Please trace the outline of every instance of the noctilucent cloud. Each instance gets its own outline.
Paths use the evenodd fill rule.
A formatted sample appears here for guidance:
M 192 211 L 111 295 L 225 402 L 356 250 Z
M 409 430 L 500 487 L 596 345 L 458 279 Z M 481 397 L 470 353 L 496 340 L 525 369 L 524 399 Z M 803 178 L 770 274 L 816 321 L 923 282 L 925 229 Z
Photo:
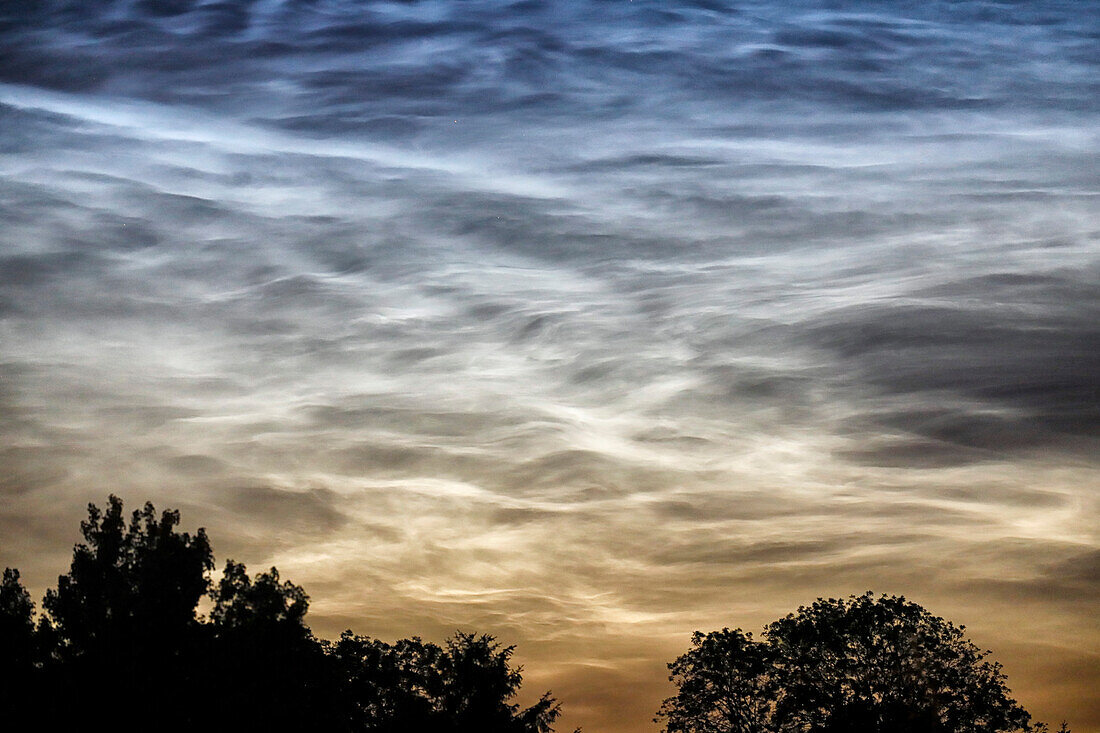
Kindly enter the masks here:
M 18 566 L 37 597 L 65 570 L 85 504 L 118 492 L 129 503 L 181 508 L 185 527 L 208 526 L 218 557 L 278 569 L 312 594 L 311 626 L 329 638 L 346 628 L 384 639 L 476 629 L 517 645 L 529 696 L 548 688 L 565 704 L 561 730 L 646 732 L 668 687 L 664 664 L 687 648 L 692 630 L 759 626 L 817 597 L 873 591 L 902 594 L 959 624 L 1003 663 L 1016 698 L 1038 718 L 1100 732 L 1100 246 L 1100 4 L 1088 2 L 871 2 L 690 0 L 393 2 L 338 0 L 45 0 L 0 4 L 0 565 Z

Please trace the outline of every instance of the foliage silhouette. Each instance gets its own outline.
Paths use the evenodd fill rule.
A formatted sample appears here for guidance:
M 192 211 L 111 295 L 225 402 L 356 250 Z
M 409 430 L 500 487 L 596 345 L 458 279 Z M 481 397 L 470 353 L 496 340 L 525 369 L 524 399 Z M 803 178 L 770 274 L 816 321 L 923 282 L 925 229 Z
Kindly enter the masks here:
M 214 686 L 218 690 L 234 692 L 232 697 L 219 697 L 215 707 L 216 719 L 226 728 L 271 728 L 340 730 L 341 726 L 330 668 L 324 649 L 304 622 L 308 607 L 308 597 L 302 588 L 288 581 L 281 582 L 277 569 L 273 568 L 250 579 L 243 564 L 228 561 L 221 579 L 212 593 L 214 605 L 210 615 L 209 656 Z M 239 705 L 236 699 L 263 700 L 263 706 L 246 708 Z
M 0 709 L 9 707 L 20 702 L 27 692 L 29 677 L 32 673 L 35 648 L 34 605 L 29 594 L 21 584 L 18 570 L 5 568 L 0 585 Z
M 155 642 L 183 639 L 196 622 L 195 607 L 208 588 L 207 572 L 213 568 L 213 554 L 203 529 L 194 536 L 174 530 L 180 520 L 178 512 L 164 511 L 159 520 L 151 503 L 133 514 L 128 529 L 124 525 L 121 500 L 111 495 L 106 513 L 89 504 L 89 518 L 80 525 L 85 542 L 75 546 L 70 572 L 59 577 L 57 589 L 48 591 L 43 604 L 59 642 L 57 653 L 66 660 L 117 655 L 122 647 L 152 648 Z M 160 653 L 178 651 L 161 649 Z
M 763 733 L 770 730 L 766 725 L 770 714 L 768 685 L 770 681 L 770 656 L 766 647 L 753 641 L 752 635 L 736 630 L 724 629 L 707 634 L 695 632 L 692 637 L 693 650 L 669 664 L 670 679 L 679 686 L 679 695 L 665 701 L 658 715 L 667 718 L 670 733 L 699 733 L 705 732 Z
M 560 706 L 547 693 L 535 704 L 523 710 L 511 702 L 522 683 L 521 668 L 511 668 L 512 646 L 503 647 L 490 636 L 459 633 L 448 639 L 443 647 L 424 642 L 418 637 L 402 640 L 393 645 L 345 632 L 330 653 L 340 664 L 349 688 L 345 698 L 352 704 L 351 718 L 359 722 L 358 730 L 386 733 L 414 729 L 470 733 L 485 731 L 504 733 L 548 733 L 560 712 Z
M 1030 715 L 1010 697 L 1001 667 L 964 637 L 963 630 L 902 597 L 866 594 L 845 599 L 822 599 L 768 625 L 760 642 L 738 629 L 693 634 L 692 649 L 668 665 L 679 694 L 665 700 L 655 721 L 664 720 L 667 733 L 977 733 L 1046 732 L 1045 724 L 1032 724 Z
M 159 731 L 312 730 L 353 733 L 430 730 L 447 733 L 550 733 L 561 708 L 548 693 L 526 710 L 512 702 L 522 683 L 521 668 L 511 666 L 513 647 L 499 645 L 492 636 L 457 633 L 441 647 L 415 638 L 389 644 L 345 632 L 335 644 L 315 638 L 305 621 L 310 599 L 301 587 L 281 579 L 276 568 L 249 577 L 245 565 L 229 560 L 218 583 L 212 586 L 213 554 L 205 531 L 180 532 L 178 511 L 157 512 L 149 503 L 125 521 L 122 501 L 112 494 L 104 511 L 90 503 L 68 574 L 59 577 L 56 589 L 47 590 L 37 628 L 33 604 L 15 569 L 5 569 L 0 589 L 0 720 L 9 728 L 33 725 L 51 730 L 87 728 L 97 714 L 121 729 L 154 728 Z M 196 614 L 204 596 L 211 602 L 209 619 Z
M 133 513 L 127 526 L 121 500 L 111 495 L 105 512 L 90 503 L 87 520 L 80 524 L 84 542 L 75 545 L 69 573 L 59 577 L 57 588 L 47 591 L 43 604 L 45 615 L 38 634 L 42 669 L 35 673 L 41 686 L 67 690 L 67 704 L 45 706 L 44 714 L 54 727 L 80 725 L 80 709 L 92 707 L 122 690 L 132 699 L 132 713 L 143 716 L 176 704 L 179 699 L 195 693 L 205 677 L 199 657 L 202 631 L 194 609 L 208 588 L 207 572 L 213 568 L 213 554 L 203 529 L 194 535 L 176 530 L 181 517 L 177 511 L 166 511 L 158 516 L 151 503 Z M 184 709 L 177 721 L 192 723 L 201 719 L 200 711 Z

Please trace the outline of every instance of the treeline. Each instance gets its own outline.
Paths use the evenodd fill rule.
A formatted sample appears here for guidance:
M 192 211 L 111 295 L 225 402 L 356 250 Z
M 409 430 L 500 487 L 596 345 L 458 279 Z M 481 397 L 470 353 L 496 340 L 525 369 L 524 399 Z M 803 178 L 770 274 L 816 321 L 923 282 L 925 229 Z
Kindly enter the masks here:
M 45 596 L 40 617 L 16 570 L 6 568 L 0 588 L 0 719 L 10 731 L 18 720 L 41 730 L 115 729 L 119 730 L 316 731 L 503 733 L 549 733 L 561 707 L 547 692 L 533 706 L 522 708 L 513 701 L 522 683 L 521 670 L 511 664 L 512 647 L 500 645 L 492 636 L 458 633 L 441 646 L 414 638 L 388 643 L 346 632 L 335 643 L 316 638 L 305 621 L 309 600 L 302 587 L 281 579 L 276 568 L 249 577 L 244 565 L 229 560 L 217 584 L 209 580 L 215 559 L 206 532 L 180 532 L 178 511 L 157 512 L 150 503 L 126 520 L 121 500 L 112 495 L 104 512 L 92 504 L 81 528 L 84 542 L 75 545 L 71 568 Z M 211 605 L 205 619 L 196 612 L 204 597 Z
M 551 733 L 561 707 L 548 692 L 526 709 L 514 702 L 522 682 L 521 670 L 511 664 L 513 649 L 486 635 L 458 633 L 441 646 L 414 638 L 388 643 L 346 631 L 336 642 L 317 639 L 304 621 L 310 600 L 301 587 L 281 579 L 275 567 L 250 577 L 243 565 L 229 560 L 216 584 L 210 579 L 215 559 L 205 531 L 180 532 L 178 511 L 156 512 L 149 503 L 126 520 L 121 500 L 112 495 L 104 512 L 90 504 L 69 571 L 46 594 L 39 615 L 16 570 L 5 569 L 0 587 L 0 728 L 45 730 L 300 731 L 375 733 Z M 1002 669 L 964 636 L 963 630 L 902 597 L 866 595 L 820 600 L 768 625 L 759 639 L 738 629 L 694 634 L 691 649 L 668 665 L 677 693 L 665 701 L 655 720 L 669 733 L 1042 733 L 1049 731 L 1011 698 Z M 196 613 L 205 598 L 207 614 Z

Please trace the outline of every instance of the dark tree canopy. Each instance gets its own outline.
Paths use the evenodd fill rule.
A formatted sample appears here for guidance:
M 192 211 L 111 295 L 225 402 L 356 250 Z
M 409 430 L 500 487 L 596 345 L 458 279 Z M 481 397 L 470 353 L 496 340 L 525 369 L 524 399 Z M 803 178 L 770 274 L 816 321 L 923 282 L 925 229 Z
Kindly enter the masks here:
M 34 604 L 25 588 L 21 584 L 18 570 L 6 567 L 0 585 L 0 710 L 18 703 L 25 694 L 26 672 L 33 663 L 35 648 Z
M 668 666 L 679 693 L 665 701 L 657 716 L 669 733 L 1003 733 L 1047 730 L 1045 725 L 1031 723 L 1030 715 L 1010 697 L 1000 665 L 985 659 L 988 655 L 964 637 L 963 630 L 902 597 L 866 594 L 845 599 L 820 600 L 768 625 L 760 642 L 740 630 L 693 634 L 693 648 Z
M 547 694 L 526 710 L 512 702 L 522 683 L 521 670 L 510 665 L 513 648 L 499 645 L 492 636 L 457 633 L 442 647 L 413 638 L 390 644 L 346 633 L 334 644 L 315 638 L 305 621 L 310 601 L 303 588 L 281 578 L 276 568 L 249 577 L 245 565 L 229 560 L 219 581 L 212 585 L 213 554 L 205 531 L 180 532 L 178 511 L 156 512 L 150 503 L 126 520 L 121 500 L 111 495 L 105 512 L 90 504 L 68 573 L 45 595 L 43 616 L 35 626 L 34 606 L 15 569 L 6 569 L 0 588 L 0 724 L 13 730 L 21 724 L 51 730 L 85 730 L 101 715 L 103 725 L 123 730 L 194 731 L 257 731 L 314 730 L 338 733 L 429 730 L 447 733 L 550 733 L 560 706 Z M 210 603 L 209 618 L 199 617 L 197 610 L 204 596 Z
M 670 677 L 680 688 L 679 696 L 665 701 L 658 715 L 667 718 L 669 733 L 762 733 L 771 729 L 764 726 L 770 714 L 769 692 L 767 688 L 770 659 L 765 646 L 752 640 L 752 635 L 739 630 L 724 629 L 707 634 L 695 632 L 692 637 L 693 650 L 669 664 Z
M 340 664 L 349 689 L 346 699 L 352 706 L 351 717 L 360 722 L 359 730 L 386 733 L 410 730 L 433 730 L 469 733 L 492 731 L 499 733 L 548 733 L 560 712 L 560 706 L 547 693 L 532 706 L 522 709 L 511 701 L 518 692 L 522 681 L 521 669 L 510 665 L 513 648 L 501 646 L 492 636 L 458 633 L 441 647 L 415 638 L 402 640 L 392 645 L 346 632 L 332 648 L 332 655 Z
M 214 605 L 210 615 L 207 659 L 211 667 L 209 678 L 212 688 L 221 693 L 212 706 L 213 719 L 224 729 L 312 729 L 341 730 L 344 722 L 339 716 L 333 668 L 323 646 L 313 635 L 305 621 L 309 599 L 303 588 L 288 581 L 281 581 L 276 567 L 250 578 L 243 564 L 228 561 L 221 578 L 211 593 Z M 265 701 L 262 706 L 247 708 L 238 704 L 240 699 Z
M 5 665 L 18 665 L 30 659 L 33 646 L 34 622 L 34 604 L 25 588 L 21 584 L 19 571 L 11 568 L 5 568 L 0 586 L 0 637 L 6 641 L 2 660 Z
M 53 688 L 67 691 L 66 705 L 42 704 L 40 714 L 54 729 L 81 725 L 80 711 L 93 708 L 121 692 L 126 694 L 133 715 L 151 715 L 183 698 L 201 694 L 203 630 L 196 613 L 197 604 L 209 588 L 208 572 L 213 568 L 213 555 L 204 530 L 193 534 L 178 531 L 179 512 L 166 511 L 158 515 L 151 503 L 132 513 L 127 524 L 121 500 L 112 495 L 104 512 L 92 504 L 80 528 L 84 541 L 75 546 L 69 572 L 59 577 L 57 587 L 47 591 L 43 604 L 45 612 L 36 635 L 37 658 L 26 678 L 44 694 Z M 182 708 L 175 722 L 200 720 L 199 711 Z
M 210 618 L 220 633 L 280 634 L 298 636 L 309 636 L 304 620 L 309 604 L 309 597 L 302 588 L 288 581 L 280 582 L 278 570 L 273 567 L 270 571 L 258 574 L 254 581 L 249 578 L 244 564 L 228 561 L 223 572 L 223 576 L 212 595 L 215 603 Z
M 165 511 L 158 517 L 151 503 L 133 514 L 126 528 L 121 500 L 111 495 L 106 513 L 89 504 L 89 518 L 80 525 L 85 542 L 75 546 L 70 572 L 59 577 L 57 590 L 48 590 L 43 604 L 59 643 L 56 651 L 64 657 L 115 655 L 124 645 L 151 649 L 168 640 L 182 640 L 196 621 L 195 607 L 208 588 L 207 574 L 213 567 L 213 555 L 205 532 L 201 529 L 193 536 L 175 529 L 181 519 L 177 511 Z

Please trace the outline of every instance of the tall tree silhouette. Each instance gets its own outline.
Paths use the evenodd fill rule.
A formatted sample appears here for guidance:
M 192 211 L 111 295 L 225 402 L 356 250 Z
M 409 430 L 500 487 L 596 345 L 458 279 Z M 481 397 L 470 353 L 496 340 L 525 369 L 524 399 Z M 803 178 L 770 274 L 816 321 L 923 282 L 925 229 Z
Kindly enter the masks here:
M 666 700 L 658 714 L 669 733 L 832 733 L 859 731 L 863 733 L 1004 733 L 1047 730 L 1044 724 L 1032 724 L 1030 715 L 1010 697 L 1001 667 L 965 637 L 963 630 L 902 597 L 866 594 L 845 599 L 822 599 L 768 625 L 759 643 L 739 630 L 693 635 L 694 648 L 668 665 L 679 694 Z
M 213 568 L 213 553 L 203 528 L 193 535 L 175 530 L 180 520 L 179 511 L 165 511 L 158 517 L 152 504 L 147 503 L 142 510 L 134 511 L 126 528 L 120 498 L 111 495 L 106 513 L 91 503 L 88 508 L 89 518 L 80 524 L 85 543 L 76 544 L 69 573 L 59 577 L 57 590 L 48 590 L 43 603 L 59 642 L 57 653 L 64 659 L 114 658 L 144 649 L 170 655 L 178 651 L 197 622 L 195 608 L 210 584 L 205 574 Z
M 208 588 L 207 572 L 213 568 L 212 550 L 203 529 L 193 534 L 176 531 L 180 520 L 178 511 L 156 512 L 151 503 L 132 513 L 127 527 L 120 498 L 111 495 L 105 512 L 90 503 L 87 520 L 80 524 L 84 542 L 75 545 L 69 573 L 59 577 L 56 590 L 48 590 L 43 605 L 47 614 L 42 633 L 50 647 L 44 673 L 51 684 L 69 689 L 72 705 L 47 707 L 46 712 L 56 726 L 79 723 L 79 708 L 96 704 L 121 690 L 127 693 L 134 714 L 150 714 L 188 699 L 201 683 L 201 666 L 194 656 L 200 648 L 201 630 L 194 609 Z M 183 709 L 176 721 L 200 717 Z
M 507 733 L 545 733 L 559 714 L 559 708 L 547 693 L 531 707 L 523 710 L 510 701 L 517 694 L 522 682 L 522 670 L 511 666 L 510 662 L 515 647 L 499 645 L 492 636 L 458 633 L 447 641 L 439 658 L 438 665 L 442 686 L 439 702 L 439 709 L 446 729 L 466 733 L 491 730 Z
M 32 681 L 35 646 L 34 604 L 21 582 L 18 569 L 5 568 L 0 586 L 0 710 L 7 710 L 23 704 Z

